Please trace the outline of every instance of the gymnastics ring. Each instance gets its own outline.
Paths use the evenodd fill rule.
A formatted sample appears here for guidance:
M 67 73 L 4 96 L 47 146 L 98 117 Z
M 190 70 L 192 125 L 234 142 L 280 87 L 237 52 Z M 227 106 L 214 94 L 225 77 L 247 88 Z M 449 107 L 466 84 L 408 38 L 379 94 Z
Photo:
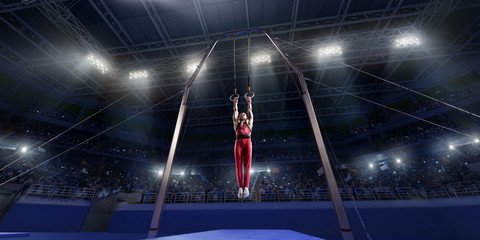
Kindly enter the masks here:
M 239 98 L 239 94 L 235 93 L 231 95 L 229 99 L 229 100 L 233 102 L 236 97 L 238 99 Z
M 255 94 L 253 91 L 249 91 L 245 93 L 244 97 L 247 98 L 247 97 L 254 98 Z M 248 94 L 251 94 L 251 96 L 248 96 Z

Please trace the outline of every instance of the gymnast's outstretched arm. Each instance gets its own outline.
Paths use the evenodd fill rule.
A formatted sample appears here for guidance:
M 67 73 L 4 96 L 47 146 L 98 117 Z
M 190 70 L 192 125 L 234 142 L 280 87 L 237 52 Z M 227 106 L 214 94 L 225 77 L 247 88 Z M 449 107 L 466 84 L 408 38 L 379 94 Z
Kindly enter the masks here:
M 232 117 L 234 130 L 236 131 L 237 126 L 238 122 L 238 118 L 239 114 L 238 109 L 238 97 L 237 97 L 233 99 L 233 115 Z
M 251 130 L 253 127 L 253 119 L 252 102 L 252 98 L 247 96 L 248 97 L 245 97 L 247 101 L 248 106 L 247 113 L 247 123 L 249 126 Z

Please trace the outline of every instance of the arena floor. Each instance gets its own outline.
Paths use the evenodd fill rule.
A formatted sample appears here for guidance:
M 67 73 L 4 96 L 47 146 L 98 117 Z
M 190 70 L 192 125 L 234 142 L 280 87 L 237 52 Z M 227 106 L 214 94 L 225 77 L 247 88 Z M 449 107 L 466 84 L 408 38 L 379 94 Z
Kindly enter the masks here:
M 214 240 L 218 239 L 241 240 L 288 240 L 292 239 L 301 240 L 322 240 L 322 239 L 293 231 L 291 230 L 262 230 L 254 229 L 250 230 L 232 229 L 226 230 L 217 230 L 194 233 L 154 238 L 157 240 Z M 105 233 L 103 232 L 96 233 L 92 232 L 70 233 L 42 233 L 37 232 L 33 233 L 0 233 L 0 239 L 11 239 L 46 240 L 64 240 L 62 239 L 77 240 L 89 239 L 92 240 L 136 240 L 145 239 L 146 234 Z

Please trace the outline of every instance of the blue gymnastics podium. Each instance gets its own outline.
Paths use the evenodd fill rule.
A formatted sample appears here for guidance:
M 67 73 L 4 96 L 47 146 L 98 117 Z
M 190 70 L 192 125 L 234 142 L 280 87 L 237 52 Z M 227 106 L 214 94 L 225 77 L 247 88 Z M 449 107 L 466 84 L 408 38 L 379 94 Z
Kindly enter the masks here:
M 265 230 L 261 229 L 223 229 L 221 230 L 216 230 L 201 232 L 185 234 L 170 236 L 155 238 L 152 239 L 159 240 L 218 240 L 222 239 L 237 240 L 289 240 L 293 239 L 298 240 L 326 240 L 290 230 L 274 229 L 269 229 Z
M 27 237 L 31 235 L 29 233 L 21 232 L 0 232 L 0 238 L 5 238 L 22 237 Z

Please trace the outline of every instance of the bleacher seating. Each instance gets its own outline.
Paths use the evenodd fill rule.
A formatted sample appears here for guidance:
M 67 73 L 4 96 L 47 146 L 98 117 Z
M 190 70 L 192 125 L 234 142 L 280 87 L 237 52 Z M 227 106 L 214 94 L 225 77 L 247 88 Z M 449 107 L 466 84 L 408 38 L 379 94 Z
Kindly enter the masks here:
M 223 195 L 221 191 L 211 191 L 207 193 L 207 198 L 206 202 L 210 203 L 215 202 L 223 202 Z
M 271 190 L 266 190 L 260 194 L 260 201 L 263 202 L 275 202 L 277 199 L 276 194 Z
M 279 202 L 286 201 L 295 201 L 295 196 L 293 192 L 289 190 L 281 190 L 279 191 L 278 192 L 278 196 L 277 194 L 278 200 Z
M 194 192 L 190 193 L 190 203 L 201 203 L 205 202 L 205 192 Z
M 416 200 L 420 199 L 420 197 L 417 190 L 411 187 L 396 187 L 395 190 L 400 198 L 400 200 Z
M 438 185 L 432 185 L 421 187 L 420 192 L 421 195 L 426 199 L 448 198 L 452 197 L 451 196 L 448 192 L 444 186 L 440 185 L 436 184 Z
M 179 192 L 175 193 L 174 199 L 174 203 L 188 203 L 190 198 L 190 193 L 188 192 Z
M 381 187 L 377 188 L 374 188 L 374 191 L 379 200 L 396 200 L 397 198 L 395 193 L 393 190 L 393 189 L 386 187 Z
M 376 200 L 376 198 L 374 192 L 373 193 L 372 189 L 366 188 L 355 188 L 354 191 L 357 199 L 360 200 Z
M 301 190 L 297 190 L 296 195 L 297 200 L 300 201 L 315 201 L 315 197 L 311 189 L 299 189 Z
M 447 186 L 455 197 L 475 196 L 476 196 L 480 195 L 480 189 L 478 185 L 474 182 L 472 181 L 469 181 L 465 182 L 450 183 Z

